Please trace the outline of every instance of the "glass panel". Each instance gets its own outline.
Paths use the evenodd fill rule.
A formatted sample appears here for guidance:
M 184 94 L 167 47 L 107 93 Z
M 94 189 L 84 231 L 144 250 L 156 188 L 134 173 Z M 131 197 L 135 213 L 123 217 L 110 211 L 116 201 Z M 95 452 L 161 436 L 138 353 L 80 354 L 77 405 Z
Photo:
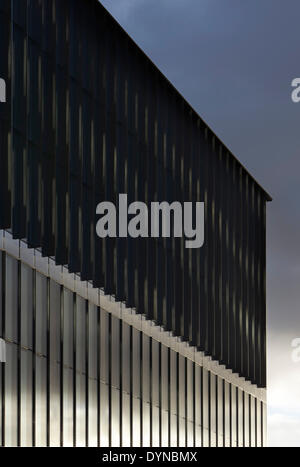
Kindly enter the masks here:
M 188 421 L 187 428 L 187 447 L 193 447 L 194 445 L 194 426 L 193 422 Z
M 150 339 L 147 335 L 143 335 L 143 396 L 143 401 L 149 403 L 150 401 L 150 343 Z
M 223 395 L 224 391 L 223 384 L 224 383 L 222 378 L 218 377 L 217 378 L 217 382 L 218 386 L 217 391 L 218 389 L 218 414 L 217 412 L 218 420 L 218 447 L 224 447 L 224 430 L 223 403 Z
M 111 319 L 112 338 L 111 347 L 111 365 L 112 385 L 116 388 L 120 388 L 120 320 L 112 316 Z
M 188 420 L 193 422 L 194 420 L 194 404 L 195 400 L 194 395 L 194 364 L 191 360 L 187 360 L 187 416 Z
M 65 289 L 64 292 L 64 301 L 63 324 L 63 352 L 64 366 L 71 368 L 73 368 L 74 364 L 74 314 L 73 293 Z
M 37 357 L 36 360 L 36 447 L 45 447 L 47 442 L 47 437 L 46 439 L 47 431 L 47 363 L 45 358 L 41 358 Z
M 178 445 L 178 419 L 176 415 L 171 414 L 171 447 L 177 447 Z
M 112 388 L 111 398 L 112 396 L 111 405 L 112 414 L 111 421 L 112 425 L 111 426 L 111 437 L 112 447 L 120 447 L 120 392 L 118 389 Z
M 98 443 L 97 428 L 98 417 L 97 388 L 97 381 L 89 379 L 89 384 L 89 425 L 88 429 L 89 439 L 89 444 L 88 442 L 89 447 L 97 447 Z
M 73 382 L 74 374 L 73 369 L 68 368 L 64 368 L 63 375 L 64 380 L 63 381 L 63 418 L 64 416 L 63 425 L 63 433 L 64 447 L 73 447 L 73 423 L 74 419 L 73 406 Z
M 150 405 L 147 403 L 143 403 L 143 447 L 150 447 Z
M 141 445 L 141 438 L 140 434 L 141 430 L 141 404 L 140 399 L 133 398 L 133 446 L 136 447 L 140 447 Z
M 230 393 L 231 389 L 230 388 L 230 384 L 226 381 L 225 380 L 224 389 L 224 408 L 225 420 L 224 418 L 225 424 L 224 423 L 225 429 L 225 447 L 230 447 L 230 417 L 231 413 L 230 412 Z
M 38 354 L 46 356 L 47 352 L 47 306 L 48 302 L 47 291 L 47 278 L 36 272 L 36 351 Z
M 50 447 L 60 447 L 60 365 L 56 363 L 51 363 L 50 368 Z
M 105 384 L 101 383 L 100 394 L 101 401 L 100 404 L 100 446 L 103 447 L 109 447 L 109 414 L 108 391 L 108 386 Z
M 217 445 L 217 415 L 216 386 L 216 377 L 214 374 L 210 373 L 210 404 L 211 426 L 211 447 L 216 447 Z
M 256 416 L 255 403 L 255 399 L 253 396 L 249 396 L 250 398 L 250 414 L 251 432 L 251 447 L 256 447 Z
M 97 383 L 97 356 L 98 348 L 97 344 L 98 328 L 98 309 L 95 305 L 89 304 L 89 351 L 88 355 L 89 361 L 89 385 L 88 389 L 89 393 L 88 406 L 88 437 L 89 435 L 88 445 L 91 447 L 97 447 L 98 443 L 97 429 L 98 413 Z
M 179 355 L 179 406 L 180 428 L 180 447 L 181 447 L 185 446 L 186 442 L 185 435 L 185 429 L 183 429 L 183 425 L 182 424 L 186 416 L 186 360 L 184 356 Z
M 123 392 L 122 414 L 122 447 L 130 447 L 131 443 L 130 436 L 130 398 L 129 394 L 124 394 Z M 144 422 L 145 424 L 145 419 Z
M 129 394 L 130 392 L 130 326 L 123 322 L 122 327 L 122 377 L 123 391 Z M 146 367 L 145 369 L 145 374 L 146 372 Z
M 76 365 L 76 371 L 80 373 L 86 373 L 86 301 L 77 295 L 76 306 Z
M 18 262 L 14 259 L 8 255 L 6 257 L 6 307 L 5 330 L 5 337 L 13 342 L 17 343 L 18 339 Z
M 262 447 L 262 443 L 261 428 L 262 424 L 261 413 L 261 403 L 258 399 L 257 401 L 257 445 L 258 447 Z
M 168 361 L 169 349 L 163 345 L 162 344 L 161 351 L 161 381 L 162 409 L 167 411 L 168 409 L 169 411 L 169 372 Z
M 179 420 L 179 447 L 186 447 L 186 420 L 180 417 Z
M 73 371 L 74 363 L 74 294 L 70 291 L 65 289 L 63 297 L 64 302 L 63 323 L 63 359 L 64 363 L 63 378 L 63 438 L 65 447 L 72 447 L 74 442 L 74 435 L 73 431 L 74 419 L 74 414 L 73 410 L 74 406 L 73 400 L 74 394 L 74 390 L 73 386 L 74 382 L 74 369 Z
M 262 410 L 263 424 L 262 429 L 263 437 L 262 442 L 263 446 L 266 446 L 267 442 L 267 411 L 266 404 L 263 403 L 262 406 Z
M 202 432 L 201 427 L 202 419 L 201 421 L 202 411 L 202 375 L 201 368 L 199 365 L 195 365 L 195 413 L 196 431 L 196 435 L 195 446 L 197 447 L 201 447 L 202 441 Z
M 33 273 L 32 269 L 22 263 L 21 268 L 21 345 L 29 349 L 32 349 L 32 334 L 33 312 Z
M 245 446 L 243 447 L 249 447 L 250 445 L 250 427 L 249 408 L 249 395 L 246 393 L 244 393 L 244 420 L 245 440 Z
M 235 447 L 237 446 L 237 390 L 236 386 L 231 386 L 231 404 L 232 432 L 232 446 Z
M 89 352 L 88 356 L 89 360 L 89 377 L 97 380 L 97 351 L 98 349 L 97 344 L 98 338 L 97 340 L 98 330 L 98 310 L 96 306 L 89 304 Z M 118 347 L 121 344 L 119 343 Z
M 21 447 L 32 447 L 32 353 L 28 351 L 22 350 L 21 355 L 21 417 L 20 421 L 21 425 Z
M 178 377 L 177 379 L 178 354 L 172 350 L 170 350 L 171 382 L 170 389 L 170 393 L 171 415 L 172 413 L 171 420 L 172 420 L 171 425 L 171 446 L 177 446 L 178 442 L 178 397 L 177 399 L 178 391 Z
M 132 340 L 133 338 L 132 347 L 132 361 L 133 379 L 132 384 L 133 382 L 133 396 L 137 398 L 141 397 L 140 391 L 141 389 L 140 379 L 141 375 L 140 370 L 141 366 L 140 351 L 140 331 L 133 329 L 132 332 Z
M 159 432 L 159 408 L 155 406 L 153 406 L 152 409 L 152 447 L 160 447 Z
M 202 428 L 200 426 L 196 425 L 195 429 L 195 433 L 196 441 L 195 447 L 200 448 L 202 445 Z
M 84 447 L 86 444 L 86 375 L 86 301 L 77 295 L 76 304 L 76 377 L 76 447 Z
M 243 447 L 244 445 L 244 408 L 243 395 L 243 391 L 240 389 L 238 389 L 238 447 Z
M 208 382 L 208 370 L 204 368 L 203 369 L 203 375 L 202 373 L 203 381 L 203 447 L 208 447 L 209 445 L 209 403 Z
M 76 447 L 86 447 L 86 379 L 85 375 L 77 372 L 76 377 Z
M 186 415 L 186 397 L 187 399 L 186 390 L 186 358 L 180 355 L 179 356 L 179 446 L 182 447 L 186 446 L 186 419 L 185 421 Z
M 100 333 L 101 337 L 100 346 L 100 358 L 101 356 L 100 367 L 101 381 L 102 381 L 108 384 L 109 382 L 109 357 L 108 359 L 109 353 L 109 329 L 108 325 L 109 319 L 109 314 L 102 310 L 100 312 Z
M 6 344 L 6 356 L 7 360 L 5 366 L 5 447 L 16 447 L 17 445 L 18 414 L 17 405 L 18 407 L 17 392 L 17 363 L 18 359 L 17 346 L 12 344 Z
M 60 338 L 61 316 L 61 287 L 56 283 L 51 280 L 50 283 L 50 359 L 52 363 L 56 362 L 60 362 Z
M 161 416 L 162 418 L 162 446 L 160 447 L 168 447 L 169 445 L 169 412 L 162 410 Z
M 60 364 L 59 366 L 60 358 L 60 339 L 61 317 L 61 289 L 59 285 L 51 280 L 50 283 L 50 446 L 55 447 L 60 446 Z
M 156 340 L 152 339 L 152 404 L 157 407 L 159 407 L 159 389 L 160 385 L 159 364 L 159 344 Z

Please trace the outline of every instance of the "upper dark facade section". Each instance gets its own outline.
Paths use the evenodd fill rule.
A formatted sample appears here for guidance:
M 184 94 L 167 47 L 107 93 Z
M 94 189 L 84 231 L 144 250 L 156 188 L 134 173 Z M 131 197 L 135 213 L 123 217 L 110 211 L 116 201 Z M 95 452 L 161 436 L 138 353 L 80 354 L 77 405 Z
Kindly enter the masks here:
M 0 104 L 0 228 L 11 229 L 15 238 L 26 238 L 30 247 L 40 248 L 45 256 L 54 256 L 58 264 L 67 264 L 71 272 L 80 273 L 82 280 L 87 280 L 166 328 L 259 386 L 264 387 L 266 382 L 265 359 L 265 207 L 268 196 L 167 80 L 96 0 L 0 0 L 0 76 L 7 81 L 7 104 Z M 102 201 L 117 201 L 119 193 L 128 193 L 129 201 L 205 201 L 205 246 L 199 250 L 186 250 L 182 239 L 97 239 L 95 232 L 97 204 Z

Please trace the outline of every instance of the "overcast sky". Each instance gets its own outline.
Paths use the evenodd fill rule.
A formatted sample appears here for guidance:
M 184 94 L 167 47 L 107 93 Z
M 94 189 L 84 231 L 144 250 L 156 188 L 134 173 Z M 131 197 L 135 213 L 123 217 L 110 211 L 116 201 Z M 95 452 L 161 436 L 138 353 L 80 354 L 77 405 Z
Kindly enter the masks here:
M 300 105 L 291 101 L 291 81 L 300 76 L 299 33 L 300 0 L 101 0 L 103 4 L 197 111 L 207 123 L 274 198 L 273 203 L 268 205 L 268 282 L 269 422 L 269 444 L 277 446 L 300 446 L 300 363 L 293 363 L 291 356 L 291 340 L 300 337 L 300 214 L 298 206 L 300 194 Z

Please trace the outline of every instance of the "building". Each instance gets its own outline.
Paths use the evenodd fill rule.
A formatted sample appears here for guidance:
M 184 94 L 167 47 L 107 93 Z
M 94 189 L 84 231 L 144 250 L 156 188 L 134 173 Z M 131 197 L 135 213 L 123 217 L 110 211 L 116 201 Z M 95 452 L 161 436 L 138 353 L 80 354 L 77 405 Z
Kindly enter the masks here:
M 262 446 L 265 442 L 266 419 L 265 412 L 266 364 L 265 221 L 267 194 L 146 56 L 96 0 L 0 0 L 0 75 L 6 82 L 6 103 L 0 104 L 0 176 L 1 280 L 0 337 L 6 342 L 6 363 L 2 363 L 0 391 L 0 445 L 6 446 Z M 109 238 L 102 240 L 95 235 L 96 207 L 100 201 L 115 201 L 120 193 L 127 193 L 129 201 L 205 201 L 205 245 L 199 250 L 185 250 L 182 239 Z

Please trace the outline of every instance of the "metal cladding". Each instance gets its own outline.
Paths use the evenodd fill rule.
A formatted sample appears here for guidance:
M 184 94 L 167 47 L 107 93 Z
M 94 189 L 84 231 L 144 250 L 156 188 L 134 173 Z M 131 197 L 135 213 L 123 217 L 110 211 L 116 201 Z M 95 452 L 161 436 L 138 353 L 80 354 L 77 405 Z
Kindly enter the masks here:
M 41 248 L 43 255 L 55 258 L 57 264 L 68 265 L 70 272 L 80 273 L 82 280 L 89 281 L 156 322 L 260 387 L 265 387 L 266 381 L 265 219 L 266 203 L 270 198 L 117 23 L 96 0 L 0 0 L 0 76 L 7 81 L 7 104 L 0 104 L 0 229 L 11 229 L 14 238 L 25 238 L 32 248 Z M 138 200 L 147 203 L 154 201 L 205 201 L 205 244 L 200 250 L 184 249 L 184 239 L 120 238 L 100 240 L 96 235 L 96 206 L 103 201 L 117 202 L 119 193 L 128 193 L 128 203 Z

